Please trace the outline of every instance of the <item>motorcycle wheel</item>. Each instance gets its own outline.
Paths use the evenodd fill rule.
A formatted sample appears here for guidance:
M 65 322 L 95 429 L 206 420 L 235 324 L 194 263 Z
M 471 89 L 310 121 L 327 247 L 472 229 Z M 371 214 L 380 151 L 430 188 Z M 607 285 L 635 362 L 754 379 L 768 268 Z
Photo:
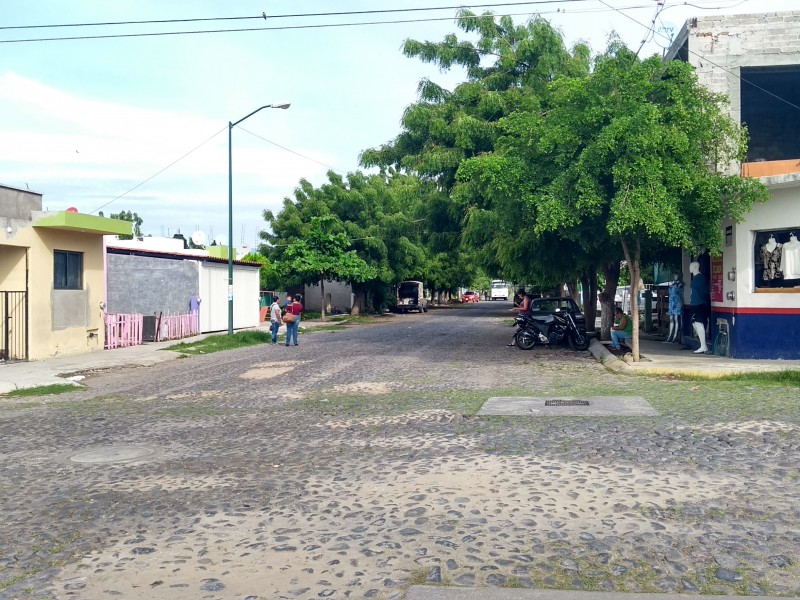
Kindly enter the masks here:
M 535 333 L 528 329 L 520 329 L 515 335 L 515 342 L 518 347 L 523 350 L 529 350 L 533 348 L 536 344 L 536 340 Z
M 584 330 L 578 329 L 573 335 L 569 336 L 569 343 L 572 350 L 580 351 L 584 351 L 588 349 L 590 342 L 589 338 L 587 334 Z

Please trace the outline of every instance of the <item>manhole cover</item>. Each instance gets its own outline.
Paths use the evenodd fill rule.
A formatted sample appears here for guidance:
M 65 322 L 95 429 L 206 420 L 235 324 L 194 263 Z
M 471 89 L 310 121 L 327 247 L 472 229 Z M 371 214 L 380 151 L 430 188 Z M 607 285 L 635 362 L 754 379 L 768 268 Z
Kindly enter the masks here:
M 589 406 L 589 401 L 585 400 L 574 400 L 556 399 L 548 400 L 545 402 L 545 406 Z
M 544 417 L 587 416 L 593 417 L 610 416 L 633 416 L 654 415 L 658 414 L 647 401 L 637 396 L 586 396 L 582 397 L 566 396 L 559 397 L 489 397 L 477 414 L 481 416 L 539 416 Z
M 155 453 L 153 450 L 145 447 L 133 446 L 108 446 L 106 447 L 100 447 L 79 453 L 70 457 L 71 462 L 94 464 L 101 463 L 124 462 L 147 457 Z

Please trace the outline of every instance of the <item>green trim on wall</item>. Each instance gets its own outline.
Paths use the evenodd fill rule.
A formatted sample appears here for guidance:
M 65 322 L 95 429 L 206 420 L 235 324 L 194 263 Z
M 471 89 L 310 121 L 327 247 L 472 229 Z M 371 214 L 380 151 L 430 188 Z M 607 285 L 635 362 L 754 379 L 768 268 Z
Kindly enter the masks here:
M 53 212 L 41 212 L 35 211 L 33 214 L 34 218 L 33 227 L 40 228 L 49 228 L 101 235 L 132 235 L 132 222 L 79 213 L 63 211 Z

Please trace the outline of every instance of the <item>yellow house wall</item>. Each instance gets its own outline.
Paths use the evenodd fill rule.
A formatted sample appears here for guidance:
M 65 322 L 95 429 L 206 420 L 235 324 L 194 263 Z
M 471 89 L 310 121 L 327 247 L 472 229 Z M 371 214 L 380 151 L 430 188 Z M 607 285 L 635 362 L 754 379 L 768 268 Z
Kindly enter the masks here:
M 0 272 L 9 271 L 1 281 L 4 289 L 14 289 L 7 284 L 21 282 L 24 290 L 25 270 L 24 250 L 13 269 L 8 269 L 14 253 L 10 246 L 28 249 L 29 276 L 28 281 L 29 320 L 28 337 L 30 361 L 56 356 L 69 355 L 102 350 L 104 346 L 104 333 L 103 314 L 100 305 L 104 298 L 104 269 L 102 235 L 28 226 L 17 228 L 13 235 L 0 239 L 0 253 L 6 258 L 0 258 Z M 61 250 L 83 253 L 83 290 L 53 290 L 54 271 L 53 250 Z M 58 326 L 58 321 L 70 320 L 71 326 Z

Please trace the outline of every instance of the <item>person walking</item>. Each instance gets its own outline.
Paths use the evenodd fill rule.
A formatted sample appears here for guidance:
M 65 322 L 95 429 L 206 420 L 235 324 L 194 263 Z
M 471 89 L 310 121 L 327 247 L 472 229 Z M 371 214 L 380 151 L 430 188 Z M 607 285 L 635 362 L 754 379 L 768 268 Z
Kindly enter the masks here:
M 615 307 L 615 316 L 616 322 L 611 331 L 611 335 L 612 347 L 617 350 L 621 350 L 621 342 L 632 337 L 633 327 L 632 319 L 619 307 Z
M 273 302 L 270 307 L 270 327 L 273 345 L 277 345 L 277 338 L 279 329 L 282 322 L 282 311 L 277 295 L 273 297 Z
M 301 318 L 303 307 L 300 301 L 301 295 L 297 294 L 289 306 L 287 306 L 284 318 L 287 328 L 286 335 L 286 346 L 290 345 L 291 340 L 296 347 L 298 344 L 298 329 Z M 292 315 L 289 321 L 285 320 L 288 315 Z

